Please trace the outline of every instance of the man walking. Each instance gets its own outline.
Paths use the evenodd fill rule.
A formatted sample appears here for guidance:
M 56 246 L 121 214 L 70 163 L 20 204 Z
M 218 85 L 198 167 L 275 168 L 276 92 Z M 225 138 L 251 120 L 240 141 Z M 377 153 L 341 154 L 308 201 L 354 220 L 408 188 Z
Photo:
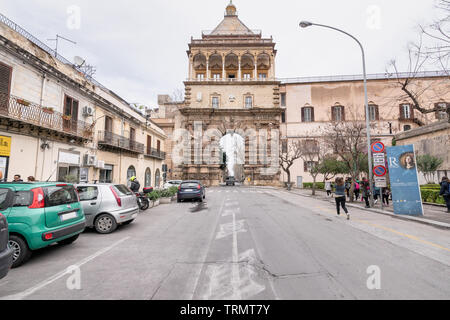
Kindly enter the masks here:
M 340 215 L 340 209 L 341 205 L 344 211 L 347 215 L 347 221 L 348 219 L 349 221 L 350 217 L 348 210 L 346 206 L 345 186 L 343 178 L 337 178 L 336 180 L 335 193 L 335 198 L 337 213 L 337 215 Z
M 364 177 L 362 182 L 360 188 L 362 188 L 362 197 L 364 200 L 366 205 L 365 208 L 370 208 L 369 197 L 370 190 L 370 186 L 369 183 L 365 177 Z
M 325 189 L 327 193 L 327 197 L 330 197 L 332 193 L 332 186 L 331 181 L 326 181 L 325 184 Z
M 440 191 L 440 195 L 443 196 L 446 203 L 447 209 L 447 213 L 450 213 L 450 182 L 448 178 L 449 177 L 443 177 L 441 183 L 440 182 L 441 187 Z
M 386 204 L 384 205 L 389 206 L 389 201 L 390 191 L 388 187 L 382 189 L 382 198 L 383 204 Z

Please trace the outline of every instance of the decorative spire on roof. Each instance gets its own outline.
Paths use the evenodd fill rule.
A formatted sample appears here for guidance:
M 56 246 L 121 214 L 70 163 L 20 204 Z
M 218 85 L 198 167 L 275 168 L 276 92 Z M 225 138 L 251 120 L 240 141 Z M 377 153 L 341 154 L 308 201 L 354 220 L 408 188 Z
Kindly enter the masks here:
M 237 16 L 237 10 L 235 6 L 232 2 L 232 0 L 230 0 L 230 2 L 228 6 L 226 8 L 226 12 L 225 16 Z

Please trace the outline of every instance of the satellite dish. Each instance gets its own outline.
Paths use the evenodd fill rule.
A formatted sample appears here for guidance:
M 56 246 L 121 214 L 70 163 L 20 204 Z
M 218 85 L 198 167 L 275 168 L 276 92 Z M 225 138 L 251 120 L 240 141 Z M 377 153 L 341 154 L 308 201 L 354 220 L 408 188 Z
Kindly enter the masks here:
M 74 64 L 78 66 L 82 66 L 85 62 L 86 61 L 82 58 L 78 56 L 75 56 L 74 59 Z

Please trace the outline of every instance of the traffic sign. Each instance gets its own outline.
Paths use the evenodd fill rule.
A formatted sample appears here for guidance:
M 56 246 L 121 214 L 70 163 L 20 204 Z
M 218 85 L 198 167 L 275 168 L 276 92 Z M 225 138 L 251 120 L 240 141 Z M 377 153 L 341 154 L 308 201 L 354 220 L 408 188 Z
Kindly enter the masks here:
M 373 173 L 376 175 L 374 176 L 380 177 L 384 177 L 386 175 L 387 171 L 387 170 L 384 166 L 380 165 L 375 167 L 374 166 Z
M 385 145 L 381 142 L 377 142 L 373 143 L 371 147 L 372 151 L 372 152 L 377 153 L 383 153 L 385 150 Z
M 387 178 L 385 177 L 376 177 L 374 178 L 375 182 L 375 186 L 379 188 L 386 188 L 387 186 Z
M 373 161 L 375 166 L 376 166 L 380 165 L 385 166 L 386 162 L 384 153 L 374 153 L 373 156 Z

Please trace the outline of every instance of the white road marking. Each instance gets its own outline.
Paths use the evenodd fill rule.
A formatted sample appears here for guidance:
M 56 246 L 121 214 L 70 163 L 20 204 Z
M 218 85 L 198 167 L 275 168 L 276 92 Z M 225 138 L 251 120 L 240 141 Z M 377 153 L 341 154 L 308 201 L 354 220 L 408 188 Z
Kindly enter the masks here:
M 30 288 L 20 293 L 0 298 L 0 300 L 21 300 L 41 289 L 61 278 L 69 273 L 67 267 L 66 269 L 45 280 Z M 112 249 L 130 238 L 131 237 L 126 237 L 109 246 L 98 251 L 92 255 L 82 260 L 74 265 L 79 268 L 83 265 L 89 262 Z
M 245 221 L 246 220 L 242 220 L 236 221 L 235 216 L 235 212 L 232 213 L 227 215 L 231 215 L 233 219 L 234 220 L 230 223 L 220 224 L 220 229 L 216 236 L 216 240 L 222 239 L 227 237 L 231 235 L 233 235 L 233 239 L 237 233 L 247 232 L 244 225 Z
M 238 265 L 239 259 L 237 243 L 237 231 L 238 233 L 237 227 L 236 216 L 234 212 L 233 214 L 233 248 L 232 259 L 233 263 L 232 268 L 232 277 L 231 281 L 233 289 L 233 298 L 237 300 L 241 300 L 242 298 L 239 288 L 240 283 L 239 264 Z M 244 224 L 244 220 L 242 220 L 238 222 L 243 229 Z M 246 230 L 242 231 L 242 228 L 239 232 L 246 232 Z

